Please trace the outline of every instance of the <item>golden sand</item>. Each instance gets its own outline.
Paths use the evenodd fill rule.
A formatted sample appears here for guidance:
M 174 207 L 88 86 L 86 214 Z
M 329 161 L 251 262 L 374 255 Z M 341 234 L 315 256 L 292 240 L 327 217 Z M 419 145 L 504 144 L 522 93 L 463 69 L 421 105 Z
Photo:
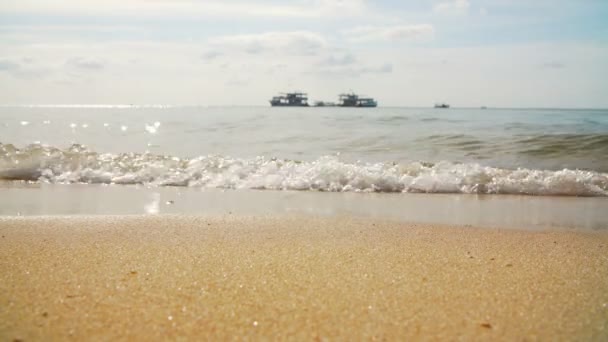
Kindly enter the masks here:
M 0 219 L 0 340 L 130 339 L 145 340 L 154 339 L 211 338 L 218 341 L 231 338 L 270 339 L 378 339 L 403 340 L 408 338 L 479 339 L 608 340 L 608 234 L 587 232 L 538 232 L 416 225 L 355 219 L 275 218 L 215 218 L 170 216 L 122 217 L 18 218 Z

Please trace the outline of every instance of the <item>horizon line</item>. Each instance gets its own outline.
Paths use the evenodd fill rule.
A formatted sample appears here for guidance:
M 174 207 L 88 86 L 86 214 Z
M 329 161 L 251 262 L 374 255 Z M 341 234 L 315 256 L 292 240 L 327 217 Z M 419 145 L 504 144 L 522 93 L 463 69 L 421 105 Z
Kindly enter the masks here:
M 106 108 L 143 108 L 157 108 L 202 107 L 210 108 L 225 107 L 258 107 L 273 108 L 271 106 L 255 104 L 237 105 L 216 105 L 194 104 L 123 104 L 119 103 L 111 104 L 90 103 L 88 104 L 0 104 L 0 107 L 43 108 L 97 108 L 101 109 Z M 451 105 L 449 109 L 540 109 L 595 110 L 608 110 L 608 107 L 567 107 L 545 106 L 524 106 L 520 107 L 516 106 L 512 107 L 492 106 L 455 106 Z M 378 106 L 378 108 L 401 108 L 424 109 L 435 109 L 433 105 L 427 106 L 390 105 L 386 106 Z M 308 107 L 296 107 L 299 108 L 314 108 L 317 106 L 310 106 Z

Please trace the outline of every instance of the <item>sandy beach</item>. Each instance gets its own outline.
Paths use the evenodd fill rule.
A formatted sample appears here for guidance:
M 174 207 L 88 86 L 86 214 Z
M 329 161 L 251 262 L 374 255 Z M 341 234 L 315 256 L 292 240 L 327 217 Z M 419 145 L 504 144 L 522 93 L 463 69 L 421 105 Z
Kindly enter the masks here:
M 411 338 L 453 339 L 606 340 L 608 336 L 608 234 L 604 231 L 539 231 L 486 229 L 396 222 L 359 218 L 317 218 L 309 216 L 275 217 L 156 215 L 152 216 L 0 217 L 0 340 L 180 339 L 189 338 L 222 340 L 236 338 L 287 340 L 357 339 L 400 340 Z
M 0 342 L 73 341 L 608 341 L 608 15 L 608 1 L 384 0 L 72 0 L 50 1 L 0 1 L 0 286 Z

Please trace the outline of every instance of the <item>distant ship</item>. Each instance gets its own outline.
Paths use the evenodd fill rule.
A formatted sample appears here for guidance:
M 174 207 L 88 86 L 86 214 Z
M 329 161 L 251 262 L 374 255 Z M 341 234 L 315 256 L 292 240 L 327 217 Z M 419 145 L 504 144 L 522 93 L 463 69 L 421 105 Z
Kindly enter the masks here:
M 446 103 L 436 103 L 434 106 L 434 108 L 443 108 L 445 109 L 450 108 L 450 105 Z
M 271 106 L 280 106 L 301 107 L 305 107 L 309 106 L 308 101 L 308 97 L 306 93 L 296 92 L 291 93 L 282 93 L 278 96 L 273 97 L 270 101 Z
M 338 106 L 343 107 L 377 107 L 377 102 L 372 98 L 359 97 L 356 93 L 351 93 L 349 94 L 340 94 L 339 99 Z

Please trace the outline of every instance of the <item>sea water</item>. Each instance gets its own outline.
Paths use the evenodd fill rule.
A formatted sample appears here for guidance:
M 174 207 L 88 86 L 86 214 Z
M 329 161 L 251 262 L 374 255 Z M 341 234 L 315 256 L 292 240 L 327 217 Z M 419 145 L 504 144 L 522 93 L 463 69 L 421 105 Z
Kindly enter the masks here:
M 50 183 L 143 184 L 150 186 L 173 186 L 203 188 L 324 191 L 347 192 L 398 192 L 608 196 L 608 110 L 584 109 L 376 108 L 365 109 L 332 107 L 316 108 L 142 106 L 73 106 L 0 106 L 0 179 Z

